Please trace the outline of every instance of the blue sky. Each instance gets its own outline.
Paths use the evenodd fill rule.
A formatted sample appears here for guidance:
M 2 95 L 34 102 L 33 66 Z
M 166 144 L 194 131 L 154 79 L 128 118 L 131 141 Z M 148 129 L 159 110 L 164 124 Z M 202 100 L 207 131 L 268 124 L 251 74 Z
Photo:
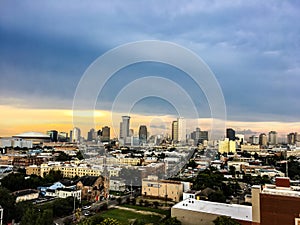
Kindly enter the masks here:
M 1 0 L 0 5 L 0 105 L 24 108 L 56 109 L 71 109 L 73 97 L 78 83 L 85 70 L 95 59 L 110 49 L 129 42 L 148 40 L 160 40 L 174 42 L 191 50 L 200 56 L 209 66 L 218 80 L 223 91 L 227 108 L 228 120 L 246 122 L 266 121 L 285 122 L 300 122 L 300 87 L 300 3 L 296 1 L 179 1 L 22 1 Z M 168 104 L 154 98 L 139 102 L 135 109 L 136 113 L 152 113 L 157 114 L 174 113 L 174 109 Z M 126 82 L 117 75 L 106 86 L 106 91 L 101 98 L 110 103 L 118 91 Z M 189 90 L 191 95 L 196 92 L 202 102 L 200 111 L 207 116 L 207 104 L 201 93 L 186 78 L 176 75 L 177 82 L 182 84 L 185 90 Z M 151 71 L 148 64 L 139 70 L 147 74 Z M 156 72 L 163 76 L 169 75 L 157 66 Z M 169 72 L 176 73 L 169 68 Z

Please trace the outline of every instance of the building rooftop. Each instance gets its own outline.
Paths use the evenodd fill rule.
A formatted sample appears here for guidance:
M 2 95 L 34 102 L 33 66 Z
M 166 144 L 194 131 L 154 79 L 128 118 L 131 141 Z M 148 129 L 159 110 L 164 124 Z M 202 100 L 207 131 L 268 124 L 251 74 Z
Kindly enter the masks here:
M 206 213 L 231 217 L 231 218 L 244 221 L 252 221 L 252 207 L 243 205 L 231 204 L 220 203 L 207 201 L 191 199 L 187 199 L 180 202 L 173 206 L 173 208 L 182 209 L 193 211 Z

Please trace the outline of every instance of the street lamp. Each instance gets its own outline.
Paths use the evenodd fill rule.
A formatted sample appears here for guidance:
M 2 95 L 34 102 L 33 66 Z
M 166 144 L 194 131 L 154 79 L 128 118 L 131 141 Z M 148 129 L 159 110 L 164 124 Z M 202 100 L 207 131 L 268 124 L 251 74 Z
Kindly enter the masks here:
M 3 210 L 4 210 L 1 206 L 0 204 L 0 225 L 2 225 L 3 219 Z

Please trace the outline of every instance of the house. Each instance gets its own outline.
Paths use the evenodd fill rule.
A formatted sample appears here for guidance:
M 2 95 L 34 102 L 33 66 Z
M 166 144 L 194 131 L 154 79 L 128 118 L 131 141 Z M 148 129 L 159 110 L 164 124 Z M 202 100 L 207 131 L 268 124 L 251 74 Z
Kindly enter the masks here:
M 105 199 L 108 195 L 109 184 L 108 179 L 103 177 L 104 176 L 84 176 L 79 178 L 76 182 L 76 187 L 77 189 L 82 191 L 82 199 L 83 199 L 91 201 L 98 201 L 102 198 L 100 197 L 105 197 Z

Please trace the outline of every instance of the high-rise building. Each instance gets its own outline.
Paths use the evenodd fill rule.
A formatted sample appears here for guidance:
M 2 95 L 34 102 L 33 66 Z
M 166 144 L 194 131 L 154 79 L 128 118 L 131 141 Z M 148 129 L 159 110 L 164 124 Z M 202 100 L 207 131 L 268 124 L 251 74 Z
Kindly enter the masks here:
M 296 143 L 298 140 L 298 134 L 296 133 L 289 133 L 287 136 L 287 143 L 290 144 L 296 144 Z
M 58 137 L 58 141 L 61 142 L 66 142 L 68 139 L 68 133 L 66 132 L 59 132 Z
M 178 140 L 178 121 L 173 121 L 172 124 L 172 140 L 175 142 L 179 141 Z
M 94 128 L 91 128 L 89 132 L 88 133 L 87 139 L 88 141 L 92 141 L 96 139 L 97 134 Z
M 47 133 L 50 137 L 50 141 L 53 142 L 57 142 L 58 140 L 58 131 L 54 130 L 49 130 L 51 131 L 47 131 Z
M 196 145 L 200 143 L 203 143 L 204 140 L 208 140 L 208 131 L 201 131 L 200 128 L 196 128 L 196 131 L 193 131 L 191 134 L 191 139 L 195 140 L 194 141 L 195 146 Z
M 109 142 L 110 140 L 110 127 L 106 126 L 104 127 L 102 127 L 102 132 L 101 141 L 104 142 Z
M 125 140 L 128 136 L 129 138 L 129 131 L 130 121 L 130 117 L 128 116 L 122 116 L 122 122 L 120 124 L 120 139 L 124 139 Z
M 226 131 L 226 138 L 228 138 L 230 140 L 235 141 L 235 130 L 234 130 L 231 128 L 227 128 Z
M 263 146 L 267 146 L 267 135 L 265 133 L 261 133 L 259 136 L 259 144 Z
M 178 142 L 186 143 L 186 122 L 184 118 L 182 117 L 181 117 L 177 119 L 178 123 Z
M 259 143 L 259 136 L 255 135 L 253 135 L 249 137 L 250 143 L 254 145 L 258 145 Z
M 69 136 L 70 138 L 69 137 L 69 142 L 73 142 L 73 130 L 70 130 L 70 134 Z
M 73 142 L 79 142 L 81 137 L 81 130 L 79 128 L 75 127 L 74 126 L 72 134 Z
M 147 127 L 145 125 L 141 125 L 139 128 L 139 139 L 140 143 L 146 143 L 147 141 Z
M 269 134 L 269 143 L 270 145 L 274 145 L 278 144 L 277 136 L 277 132 L 275 131 L 270 131 Z

